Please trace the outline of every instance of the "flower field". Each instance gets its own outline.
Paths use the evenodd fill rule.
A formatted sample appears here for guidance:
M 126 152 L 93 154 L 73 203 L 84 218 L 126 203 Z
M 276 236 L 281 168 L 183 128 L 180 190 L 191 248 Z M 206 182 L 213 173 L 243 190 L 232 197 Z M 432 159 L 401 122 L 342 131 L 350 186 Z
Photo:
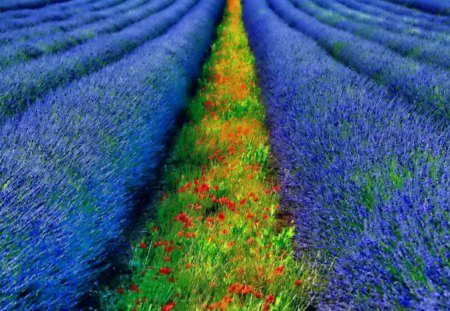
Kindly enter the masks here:
M 0 310 L 266 310 L 450 310 L 450 1 L 413 0 L 0 0 Z

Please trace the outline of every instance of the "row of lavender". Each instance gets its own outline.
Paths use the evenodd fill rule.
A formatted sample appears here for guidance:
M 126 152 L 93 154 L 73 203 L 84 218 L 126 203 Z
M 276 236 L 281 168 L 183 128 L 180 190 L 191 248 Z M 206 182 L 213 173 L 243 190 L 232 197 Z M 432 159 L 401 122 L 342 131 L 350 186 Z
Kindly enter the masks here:
M 430 35 L 419 32 L 422 36 L 418 36 L 402 32 L 399 33 L 375 24 L 367 24 L 364 19 L 358 21 L 354 19 L 346 17 L 330 9 L 321 7 L 320 5 L 327 7 L 337 3 L 333 0 L 292 0 L 295 6 L 310 16 L 314 17 L 323 23 L 335 28 L 349 32 L 361 38 L 376 42 L 404 56 L 416 59 L 418 61 L 433 64 L 440 66 L 444 69 L 450 69 L 450 47 L 449 42 L 440 40 L 437 36 Z M 446 29 L 450 32 L 450 26 Z
M 142 12 L 138 20 L 119 31 L 103 34 L 60 53 L 50 53 L 29 61 L 25 61 L 0 71 L 2 78 L 0 82 L 0 123 L 9 117 L 24 110 L 30 105 L 53 89 L 58 86 L 80 78 L 119 60 L 125 55 L 144 43 L 164 33 L 178 21 L 179 17 L 185 15 L 188 10 L 195 4 L 196 0 L 183 0 L 175 2 L 171 0 L 155 0 L 141 7 Z M 122 18 L 109 19 L 115 25 L 122 22 Z
M 450 132 L 436 127 L 435 123 L 408 109 L 409 104 L 401 99 L 391 99 L 385 89 L 336 61 L 327 53 L 325 41 L 316 42 L 298 31 L 296 18 L 288 19 L 293 28 L 271 10 L 266 0 L 244 0 L 244 20 L 256 61 L 264 101 L 267 107 L 272 147 L 278 161 L 283 203 L 286 208 L 291 207 L 297 226 L 296 238 L 301 256 L 319 256 L 326 267 L 331 267 L 330 282 L 318 300 L 319 308 L 325 310 L 353 309 L 358 310 L 392 309 L 444 310 L 450 308 L 450 269 L 448 261 L 450 254 L 450 214 Z M 338 35 L 323 27 L 323 37 L 310 30 L 304 30 L 308 35 L 325 40 L 331 36 L 340 40 Z M 316 29 L 316 22 L 304 14 L 303 18 L 310 29 Z M 280 0 L 270 2 L 280 12 L 287 3 Z
M 7 11 L 0 14 L 0 32 L 9 32 L 12 30 L 39 25 L 46 22 L 59 21 L 73 17 L 84 12 L 101 10 L 113 6 L 117 3 L 122 2 L 126 0 L 109 0 L 105 1 L 85 0 L 74 0 L 67 2 L 59 3 L 41 8 Z
M 127 2 L 117 10 L 109 10 L 104 18 L 92 23 L 85 23 L 84 19 L 90 16 L 87 14 L 80 15 L 80 26 L 72 30 L 66 27 L 64 31 L 52 32 L 27 40 L 22 40 L 0 47 L 0 70 L 7 68 L 21 62 L 38 58 L 44 55 L 58 53 L 83 44 L 85 42 L 101 36 L 109 36 L 137 23 L 146 18 L 172 4 L 175 0 L 158 2 L 137 0 L 132 0 Z M 28 28 L 21 31 L 27 31 L 31 33 L 33 29 Z M 9 38 L 18 34 L 8 33 Z M 133 10 L 131 6 L 137 6 Z
M 326 25 L 298 8 L 303 5 L 307 6 L 308 0 L 284 0 L 276 1 L 270 0 L 269 5 L 274 11 L 293 27 L 313 39 L 324 49 L 336 59 L 356 71 L 369 77 L 386 86 L 392 96 L 400 95 L 417 110 L 423 113 L 441 121 L 446 127 L 450 121 L 450 82 L 448 70 L 431 64 L 419 62 L 412 58 L 403 56 L 380 44 L 360 37 L 351 33 Z M 427 54 L 428 59 L 437 60 L 441 55 L 440 46 L 430 46 L 431 51 Z M 443 57 L 439 63 L 444 63 L 449 60 L 445 55 L 449 49 L 443 44 Z M 399 46 L 405 45 L 408 40 L 403 36 L 398 36 Z
M 0 14 L 0 46 L 10 43 L 19 42 L 24 42 L 31 38 L 50 33 L 56 33 L 79 27 L 84 24 L 89 24 L 96 21 L 110 16 L 122 7 L 126 6 L 130 2 L 125 0 L 101 0 L 93 3 L 89 2 L 83 3 L 83 0 L 78 0 L 76 6 L 63 9 L 56 10 L 50 14 L 47 10 L 36 10 L 32 14 L 19 17 L 3 16 L 7 14 Z M 99 5 L 103 8 L 98 9 Z
M 358 10 L 365 11 L 378 16 L 385 16 L 398 17 L 392 21 L 399 22 L 405 22 L 414 25 L 420 24 L 432 28 L 436 27 L 436 22 L 441 24 L 448 25 L 450 24 L 450 18 L 445 16 L 440 16 L 432 14 L 427 14 L 419 10 L 412 10 L 403 6 L 394 4 L 383 0 L 337 0 L 340 2 L 350 6 Z
M 323 8 L 331 11 L 330 13 L 336 16 L 338 22 L 347 19 L 360 23 L 364 23 L 368 29 L 368 27 L 376 26 L 374 31 L 387 30 L 397 34 L 408 36 L 409 41 L 417 38 L 442 43 L 450 43 L 450 31 L 449 27 L 439 22 L 429 22 L 423 18 L 415 18 L 410 15 L 406 16 L 397 14 L 390 11 L 375 7 L 376 6 L 353 0 L 342 0 L 338 1 L 330 0 L 312 0 L 318 5 Z
M 1 0 L 0 3 L 0 12 L 5 11 L 20 9 L 27 8 L 29 9 L 45 7 L 45 6 L 54 3 L 71 1 L 69 0 Z
M 436 14 L 440 14 L 448 16 L 450 16 L 450 3 L 446 1 L 438 0 L 387 0 L 394 3 L 396 3 L 410 7 L 415 8 Z
M 128 215 L 132 210 L 133 194 L 154 177 L 154 171 L 160 164 L 166 136 L 185 101 L 189 87 L 199 72 L 203 58 L 211 42 L 215 26 L 223 6 L 223 1 L 206 1 L 179 0 L 168 9 L 151 17 L 152 24 L 142 24 L 130 34 L 171 27 L 166 33 L 143 44 L 125 58 L 77 81 L 52 91 L 20 115 L 6 119 L 0 129 L 0 284 L 0 310 L 57 310 L 74 309 L 78 299 L 95 286 L 95 279 L 105 267 L 105 254 L 114 250 L 121 240 L 121 234 L 127 226 Z M 101 40 L 98 44 L 107 44 Z

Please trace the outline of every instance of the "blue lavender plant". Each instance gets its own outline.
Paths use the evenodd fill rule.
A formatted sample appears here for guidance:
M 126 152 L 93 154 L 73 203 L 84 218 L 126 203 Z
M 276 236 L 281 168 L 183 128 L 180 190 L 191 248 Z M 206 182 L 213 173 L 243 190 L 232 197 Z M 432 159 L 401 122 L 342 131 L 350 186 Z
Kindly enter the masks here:
M 200 71 L 202 62 L 215 32 L 215 25 L 223 7 L 223 1 L 201 0 L 166 34 L 141 46 L 125 58 L 67 86 L 56 89 L 21 115 L 7 120 L 0 128 L 0 264 L 0 310 L 75 310 L 78 299 L 95 286 L 95 279 L 105 266 L 103 259 L 121 239 L 121 234 L 131 209 L 133 193 L 153 177 L 152 173 L 161 163 L 162 150 L 166 136 L 180 110 L 184 106 L 189 88 Z
M 388 2 L 375 0 L 363 0 L 359 1 L 355 0 L 337 0 L 340 2 L 352 8 L 373 14 L 381 17 L 385 16 L 399 23 L 405 23 L 417 27 L 428 30 L 448 31 L 448 28 L 446 24 L 447 18 L 440 17 L 423 13 L 418 11 L 409 9 L 405 7 L 399 6 Z
M 42 38 L 38 38 L 24 43 L 20 42 L 0 48 L 0 70 L 7 68 L 18 63 L 37 58 L 43 55 L 51 54 L 65 51 L 101 35 L 116 33 L 164 9 L 173 3 L 175 0 L 165 0 L 167 1 L 150 2 L 133 10 L 127 10 L 122 15 L 115 14 L 105 19 L 74 30 L 69 32 L 61 32 L 57 34 L 51 34 Z
M 450 3 L 445 1 L 437 0 L 387 0 L 387 1 L 400 4 L 405 6 L 414 8 L 435 14 L 444 15 L 450 16 Z
M 346 1 L 341 2 L 334 0 L 312 0 L 318 5 L 325 9 L 331 10 L 345 17 L 358 22 L 364 23 L 367 27 L 374 26 L 382 27 L 387 30 L 415 38 L 419 38 L 432 41 L 450 44 L 450 28 L 445 31 L 429 30 L 412 25 L 408 22 L 405 22 L 405 17 L 403 16 L 388 12 L 384 12 L 383 14 L 373 14 L 368 6 L 358 2 L 359 3 L 354 2 L 359 9 L 357 10 L 345 5 Z
M 266 1 L 244 0 L 244 20 L 255 57 L 263 101 L 267 107 L 267 121 L 270 129 L 272 149 L 278 162 L 283 208 L 291 210 L 296 223 L 296 239 L 300 256 L 318 256 L 323 265 L 331 268 L 330 281 L 318 300 L 319 310 L 448 310 L 450 306 L 450 214 L 450 130 L 436 127 L 435 123 L 414 112 L 400 99 L 391 99 L 383 88 L 337 62 L 314 41 L 291 28 L 270 9 Z
M 31 61 L 16 65 L 2 71 L 2 78 L 0 82 L 0 123 L 10 116 L 22 111 L 31 104 L 54 88 L 58 86 L 80 78 L 118 60 L 145 42 L 163 34 L 181 19 L 198 0 L 181 0 L 168 7 L 116 33 L 100 36 L 65 52 L 52 55 L 47 55 Z M 162 3 L 166 4 L 174 0 L 154 0 L 153 5 L 158 8 Z
M 313 1 L 307 0 L 292 0 L 292 4 L 312 17 L 314 17 L 321 22 L 335 28 L 349 32 L 360 37 L 380 44 L 403 56 L 415 59 L 421 62 L 439 65 L 445 69 L 450 70 L 450 45 L 447 43 L 443 43 L 433 40 L 423 40 L 410 35 L 398 34 L 373 25 L 368 25 L 364 22 L 359 22 L 348 19 L 338 13 L 331 10 L 324 9 L 317 5 Z
M 0 46 L 19 42 L 22 43 L 26 42 L 31 39 L 40 38 L 53 34 L 54 35 L 58 33 L 66 33 L 72 30 L 94 23 L 112 16 L 125 13 L 126 11 L 135 9 L 146 3 L 146 0 L 129 0 L 109 8 L 98 11 L 87 11 L 80 14 L 75 14 L 69 18 L 58 21 L 53 21 L 40 23 L 37 25 L 8 31 L 4 33 L 0 33 Z M 9 19 L 5 19 L 5 22 L 0 24 L 0 28 L 3 27 L 1 24 L 8 23 Z
M 47 23 L 58 22 L 62 22 L 75 17 L 79 18 L 85 14 L 98 12 L 99 8 L 104 9 L 108 9 L 127 0 L 101 0 L 97 1 L 87 0 L 78 0 L 76 1 L 71 1 L 64 6 L 60 5 L 56 5 L 39 9 L 29 10 L 9 11 L 1 13 L 0 26 L 0 30 L 3 34 L 13 32 L 11 31 L 27 28 L 43 26 Z
M 314 18 L 298 10 L 287 0 L 268 0 L 270 7 L 290 25 L 313 39 L 323 48 L 337 60 L 347 65 L 356 71 L 361 73 L 386 86 L 392 95 L 401 95 L 407 100 L 408 104 L 414 106 L 417 110 L 438 120 L 445 126 L 450 123 L 450 78 L 449 71 L 433 66 L 419 63 L 411 59 L 403 57 L 376 43 L 362 39 L 343 31 L 335 29 L 321 23 Z

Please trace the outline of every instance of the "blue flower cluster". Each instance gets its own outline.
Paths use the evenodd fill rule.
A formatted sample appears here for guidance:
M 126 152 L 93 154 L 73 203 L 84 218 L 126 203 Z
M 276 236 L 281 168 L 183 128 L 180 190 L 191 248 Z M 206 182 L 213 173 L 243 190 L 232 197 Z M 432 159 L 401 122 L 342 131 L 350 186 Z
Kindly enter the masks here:
M 142 31 L 152 31 L 158 23 L 166 25 L 168 20 L 174 25 L 163 35 L 142 45 L 121 60 L 68 85 L 56 89 L 33 105 L 19 116 L 8 118 L 0 128 L 0 310 L 57 310 L 72 309 L 79 298 L 93 287 L 97 275 L 105 266 L 102 260 L 120 239 L 131 209 L 133 193 L 150 179 L 155 168 L 161 164 L 161 152 L 168 132 L 186 100 L 188 90 L 200 72 L 202 62 L 215 33 L 215 25 L 223 9 L 224 1 L 201 0 L 193 6 L 193 1 L 179 0 L 164 13 L 152 17 L 153 24 L 141 24 Z
M 11 10 L 22 9 L 32 9 L 44 7 L 52 3 L 65 2 L 70 1 L 68 0 L 2 0 L 0 3 L 0 12 Z
M 62 53 L 48 54 L 33 60 L 18 64 L 1 71 L 2 78 L 0 82 L 0 123 L 8 117 L 22 111 L 27 107 L 59 85 L 64 84 L 96 71 L 120 59 L 143 43 L 161 35 L 169 29 L 184 15 L 193 7 L 198 0 L 180 0 L 167 7 L 174 0 L 155 0 L 150 3 L 154 10 L 163 9 L 156 14 L 152 14 L 118 32 L 102 35 L 95 38 Z
M 354 6 L 360 4 L 368 8 L 375 13 L 383 15 L 383 14 L 390 13 L 396 14 L 400 18 L 395 21 L 404 21 L 415 24 L 419 24 L 428 25 L 433 28 L 439 25 L 433 25 L 434 22 L 448 24 L 449 18 L 444 16 L 440 16 L 431 14 L 427 14 L 421 11 L 413 10 L 403 6 L 394 4 L 386 1 L 380 0 L 340 0 L 338 1 L 346 4 L 349 3 Z
M 448 71 L 431 65 L 421 63 L 409 58 L 404 57 L 377 43 L 360 38 L 350 33 L 325 25 L 302 11 L 296 10 L 293 4 L 288 0 L 268 0 L 270 7 L 283 19 L 293 27 L 313 39 L 323 48 L 337 60 L 357 71 L 387 86 L 392 95 L 400 94 L 413 106 L 418 110 L 439 120 L 446 126 L 450 123 L 450 80 Z M 298 4 L 307 0 L 291 0 Z
M 341 0 L 341 2 L 330 0 L 314 0 L 315 3 L 324 8 L 329 9 L 341 15 L 356 21 L 364 23 L 368 26 L 377 26 L 393 32 L 416 38 L 416 37 L 434 41 L 435 42 L 450 43 L 450 29 L 444 25 L 437 23 L 423 23 L 423 18 L 414 19 L 409 16 L 399 16 L 392 12 L 380 9 L 376 9 L 376 7 L 352 0 Z
M 448 70 L 450 69 L 450 45 L 446 42 L 441 42 L 432 37 L 430 38 L 418 38 L 412 35 L 399 34 L 374 25 L 369 25 L 363 21 L 359 22 L 345 17 L 334 11 L 322 8 L 314 2 L 329 4 L 336 2 L 332 0 L 294 0 L 293 2 L 296 7 L 325 24 L 351 33 L 362 38 L 373 41 L 385 46 L 395 52 L 407 57 L 414 58 L 420 61 L 438 65 Z
M 300 256 L 319 256 L 321 262 L 330 269 L 330 281 L 318 299 L 319 310 L 450 310 L 450 155 L 450 130 L 436 127 L 435 122 L 411 110 L 402 98 L 391 99 L 385 89 L 336 61 L 322 48 L 323 44 L 315 41 L 292 28 L 271 9 L 265 0 L 244 0 L 244 20 L 256 61 L 262 92 L 262 99 L 267 107 L 267 120 L 271 134 L 271 145 L 277 160 L 282 191 L 282 205 L 292 212 L 297 226 L 296 240 Z M 305 17 L 304 21 L 314 38 L 335 37 L 325 28 L 319 28 L 324 32 L 323 37 L 317 34 L 316 22 Z M 296 19 L 290 17 L 289 23 L 297 28 Z M 281 9 L 285 2 L 280 0 L 275 6 Z M 359 49 L 364 52 L 365 45 L 359 45 Z
M 98 21 L 112 16 L 124 13 L 128 10 L 134 9 L 147 1 L 143 0 L 126 1 L 108 0 L 102 0 L 95 3 L 98 4 L 114 4 L 113 6 L 109 6 L 100 10 L 96 10 L 94 5 L 84 4 L 77 6 L 77 10 L 73 8 L 62 13 L 55 13 L 58 18 L 48 20 L 42 17 L 49 14 L 45 11 L 40 13 L 36 13 L 31 17 L 15 19 L 10 17 L 0 21 L 0 29 L 7 29 L 8 31 L 0 33 L 0 45 L 15 43 L 19 42 L 22 43 L 30 39 L 45 35 L 54 34 L 61 32 L 66 32 Z
M 7 11 L 0 14 L 0 32 L 8 32 L 19 29 L 33 27 L 48 22 L 55 22 L 62 21 L 86 12 L 107 8 L 115 5 L 116 3 L 126 1 L 124 0 L 102 0 L 98 1 L 88 0 L 79 0 L 75 1 L 71 1 L 66 3 L 59 3 L 38 9 L 28 9 Z
M 410 7 L 415 8 L 428 12 L 435 14 L 440 14 L 450 16 L 450 4 L 448 1 L 436 0 L 387 0 L 391 2 L 396 3 Z
M 144 5 L 133 10 L 126 8 L 121 14 L 113 13 L 105 19 L 67 32 L 52 33 L 46 36 L 40 37 L 24 42 L 18 42 L 0 47 L 0 70 L 21 62 L 40 57 L 40 56 L 64 51 L 97 37 L 102 34 L 108 38 L 111 34 L 119 32 L 124 29 L 162 10 L 172 4 L 175 0 L 167 0 L 156 2 L 148 2 Z

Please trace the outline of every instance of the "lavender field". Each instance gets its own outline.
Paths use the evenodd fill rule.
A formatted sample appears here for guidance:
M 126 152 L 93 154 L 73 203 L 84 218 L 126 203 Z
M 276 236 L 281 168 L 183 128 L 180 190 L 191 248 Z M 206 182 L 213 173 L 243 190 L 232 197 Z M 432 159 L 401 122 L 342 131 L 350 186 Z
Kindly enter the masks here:
M 0 0 L 0 310 L 450 310 L 450 0 Z

